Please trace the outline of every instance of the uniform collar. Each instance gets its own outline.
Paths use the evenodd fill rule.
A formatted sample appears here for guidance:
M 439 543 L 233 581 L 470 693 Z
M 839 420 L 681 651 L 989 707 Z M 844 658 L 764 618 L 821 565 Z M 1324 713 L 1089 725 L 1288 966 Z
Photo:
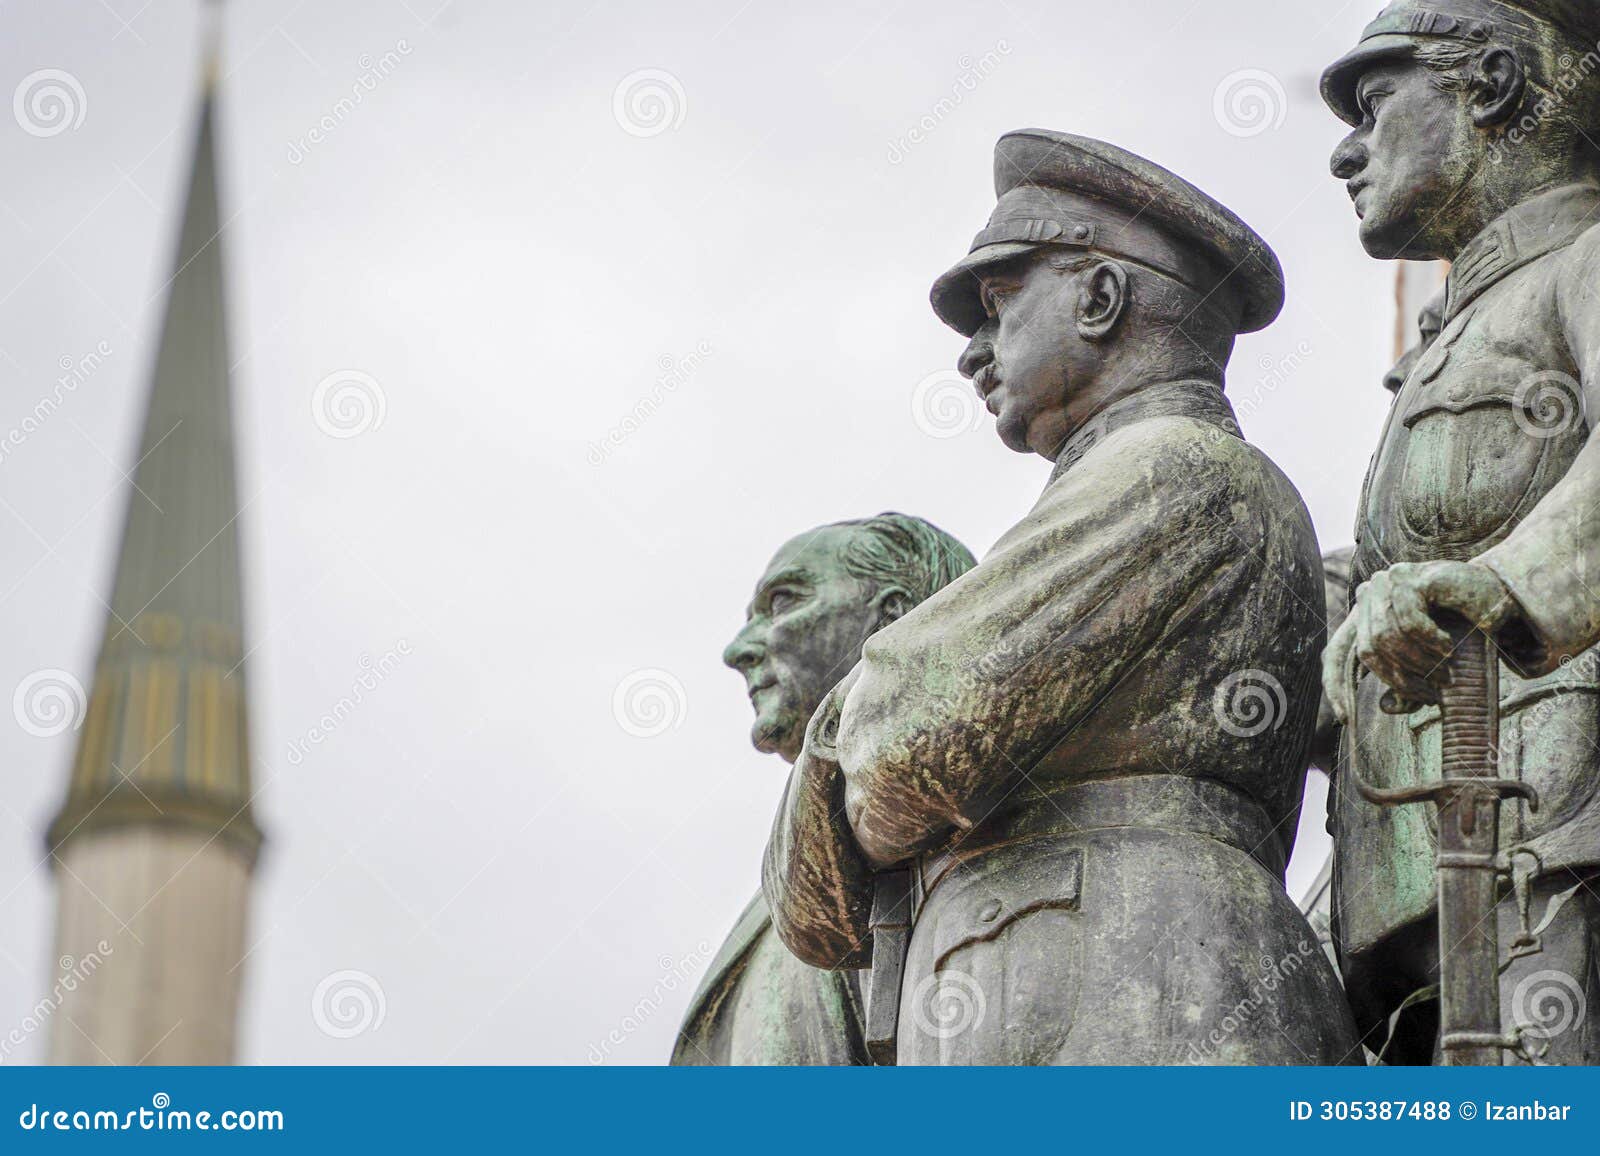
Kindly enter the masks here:
M 1164 417 L 1186 417 L 1216 425 L 1231 436 L 1243 439 L 1231 406 L 1216 383 L 1197 380 L 1184 380 L 1148 386 L 1103 408 L 1069 437 L 1057 459 L 1050 481 L 1055 482 L 1097 445 L 1119 429 L 1143 421 Z
M 1468 244 L 1454 262 L 1447 283 L 1445 318 L 1446 324 L 1485 291 L 1512 272 L 1573 242 L 1600 219 L 1600 186 L 1578 182 L 1538 194 L 1500 216 Z

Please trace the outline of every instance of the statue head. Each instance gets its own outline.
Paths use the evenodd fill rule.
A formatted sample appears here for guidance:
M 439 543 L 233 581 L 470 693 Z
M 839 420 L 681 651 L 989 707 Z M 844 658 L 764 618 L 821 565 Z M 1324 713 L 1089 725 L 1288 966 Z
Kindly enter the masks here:
M 1420 337 L 1418 343 L 1407 349 L 1398 362 L 1384 376 L 1383 385 L 1390 393 L 1397 394 L 1417 364 L 1443 330 L 1443 318 L 1447 293 L 1442 289 L 1420 309 L 1417 320 Z
M 997 208 L 963 260 L 937 279 L 931 295 L 936 314 L 970 340 L 958 363 L 996 418 L 998 434 L 1009 448 L 1054 459 L 1071 434 L 1103 407 L 1150 384 L 1192 379 L 1221 385 L 1235 337 L 1270 324 L 1283 305 L 1282 269 L 1267 244 L 1223 205 L 1164 169 L 1105 142 L 1042 130 L 1024 130 L 1002 136 L 994 151 Z
M 864 640 L 976 565 L 974 557 L 958 540 L 923 519 L 886 512 L 875 517 L 826 525 L 794 538 L 778 549 L 758 583 L 743 627 L 722 654 L 724 662 L 744 676 L 756 716 L 750 738 L 758 750 L 777 753 L 791 764 L 798 758 L 809 720 L 830 690 L 859 661 Z
M 1591 0 L 1402 0 L 1389 6 L 1365 32 L 1359 45 L 1323 73 L 1322 94 L 1329 107 L 1353 128 L 1331 157 L 1333 174 L 1346 182 L 1360 221 L 1360 239 L 1370 255 L 1384 259 L 1452 259 L 1496 217 L 1538 192 L 1600 175 L 1600 7 Z

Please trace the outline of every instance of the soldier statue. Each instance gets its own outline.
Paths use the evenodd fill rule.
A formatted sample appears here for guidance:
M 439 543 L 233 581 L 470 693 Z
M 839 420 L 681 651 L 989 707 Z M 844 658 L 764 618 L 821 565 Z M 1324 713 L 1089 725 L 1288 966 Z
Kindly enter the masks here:
M 1322 79 L 1323 98 L 1353 129 L 1333 154 L 1332 172 L 1349 186 L 1364 247 L 1374 258 L 1452 261 L 1437 339 L 1412 367 L 1393 404 L 1360 501 L 1352 574 L 1356 603 L 1325 654 L 1326 681 L 1346 730 L 1346 756 L 1334 783 L 1334 926 L 1345 980 L 1365 1042 L 1389 1061 L 1428 1063 L 1448 1048 L 1483 1049 L 1485 1036 L 1505 1041 L 1507 1058 L 1523 1062 L 1600 1062 L 1600 893 L 1600 713 L 1593 647 L 1600 638 L 1600 456 L 1586 415 L 1600 396 L 1600 99 L 1600 5 L 1590 0 L 1408 0 L 1389 6 Z M 1486 969 L 1502 1030 L 1438 1038 L 1440 963 L 1477 946 L 1458 936 L 1442 948 L 1435 872 L 1476 870 L 1477 862 L 1436 855 L 1440 826 L 1431 806 L 1373 802 L 1442 784 L 1440 700 L 1460 634 L 1446 632 L 1453 622 L 1487 631 L 1500 655 L 1498 715 L 1499 862 L 1504 886 L 1487 889 L 1484 916 L 1501 949 Z M 1536 793 L 1537 809 L 1514 796 Z
M 1345 546 L 1324 554 L 1325 604 L 1328 632 L 1333 635 L 1347 618 L 1350 604 L 1350 573 L 1354 552 L 1354 546 Z M 1383 388 L 1391 394 L 1397 393 L 1416 363 L 1437 337 L 1442 326 L 1443 296 L 1442 291 L 1422 306 L 1417 319 L 1419 341 L 1405 350 L 1399 361 L 1383 377 Z M 1331 906 L 1333 855 L 1331 850 L 1317 877 L 1300 903 L 1326 952 L 1337 967 L 1337 949 L 1333 939 Z M 1310 758 L 1310 768 L 1320 770 L 1331 779 L 1335 772 L 1342 739 L 1342 728 L 1330 697 L 1324 687 Z
M 807 722 L 831 686 L 859 660 L 863 639 L 975 565 L 974 557 L 958 540 L 922 519 L 889 513 L 866 519 L 826 525 L 794 538 L 778 551 L 757 584 L 744 625 L 723 653 L 724 662 L 744 677 L 756 716 L 750 738 L 758 750 L 775 753 L 791 765 L 798 757 Z M 776 937 L 765 902 L 758 891 L 712 962 L 685 1015 L 671 1061 L 677 1065 L 844 1065 L 865 1063 L 858 979 L 855 972 L 820 970 L 796 960 Z
M 1108 143 L 1031 129 L 1004 135 L 994 153 L 998 208 L 965 257 L 933 286 L 934 311 L 971 341 L 960 359 L 1010 448 L 1047 457 L 1055 467 L 1040 500 L 976 568 L 868 640 L 860 661 L 813 717 L 768 846 L 762 881 L 779 935 L 805 962 L 870 970 L 868 1022 L 881 1022 L 879 999 L 893 1000 L 900 1064 L 1360 1063 L 1360 1052 L 1336 977 L 1284 886 L 1320 689 L 1315 657 L 1324 639 L 1322 566 L 1309 516 L 1291 483 L 1240 434 L 1222 386 L 1236 336 L 1269 325 L 1283 305 L 1282 271 L 1266 243 L 1224 206 L 1167 171 Z M 881 881 L 909 871 L 909 944 L 904 956 Z

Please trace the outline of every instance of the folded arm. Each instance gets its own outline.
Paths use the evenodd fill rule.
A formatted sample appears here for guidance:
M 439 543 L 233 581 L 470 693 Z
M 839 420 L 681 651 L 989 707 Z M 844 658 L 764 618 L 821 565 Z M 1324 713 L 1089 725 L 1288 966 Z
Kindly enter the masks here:
M 872 896 L 872 870 L 857 845 L 845 817 L 842 776 L 832 748 L 844 689 L 854 680 L 853 672 L 824 702 L 812 720 L 802 752 L 791 773 L 764 857 L 762 885 L 779 937 L 796 957 L 815 967 L 857 969 L 870 966 L 871 946 L 868 927 Z
M 1246 547 L 1259 541 L 1260 496 L 1248 447 L 1223 433 L 1197 432 L 1193 423 L 1150 422 L 1121 431 L 1050 486 L 1032 512 L 996 546 L 982 564 L 868 640 L 844 705 L 838 739 L 849 825 L 869 861 L 887 867 L 932 847 L 985 818 L 1029 770 L 1077 727 L 1150 653 L 1226 570 L 1256 564 Z

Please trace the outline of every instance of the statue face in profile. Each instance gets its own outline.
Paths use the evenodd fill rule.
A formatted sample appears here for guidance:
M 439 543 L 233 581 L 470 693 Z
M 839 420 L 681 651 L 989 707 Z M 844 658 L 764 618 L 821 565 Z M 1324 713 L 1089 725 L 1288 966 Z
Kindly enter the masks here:
M 958 370 L 970 379 L 997 422 L 997 433 L 1010 450 L 1053 458 L 1072 431 L 1067 407 L 1072 394 L 1102 361 L 1102 353 L 1090 344 L 1107 336 L 1121 314 L 1126 298 L 1126 273 L 1114 262 L 1089 260 L 1086 268 L 1064 265 L 1047 254 L 1034 254 L 979 272 L 980 295 L 987 317 L 959 359 Z
M 747 622 L 723 653 L 723 662 L 743 674 L 755 713 L 750 739 L 759 751 L 778 754 L 791 764 L 798 758 L 809 720 L 829 691 L 859 660 L 864 640 L 893 613 L 888 603 L 895 593 L 879 596 L 871 583 L 849 573 L 843 551 L 852 535 L 863 531 L 853 526 L 826 526 L 802 535 L 785 544 L 772 559 L 757 586 L 747 612 Z
M 1372 67 L 1360 79 L 1356 92 L 1363 120 L 1338 146 L 1331 161 L 1334 175 L 1345 181 L 1360 222 L 1360 239 L 1368 254 L 1379 259 L 1430 259 L 1452 255 L 1450 242 L 1437 238 L 1439 226 L 1449 221 L 1448 209 L 1470 177 L 1472 160 L 1481 160 L 1472 137 L 1476 131 L 1464 93 L 1441 86 L 1426 67 L 1411 61 Z

